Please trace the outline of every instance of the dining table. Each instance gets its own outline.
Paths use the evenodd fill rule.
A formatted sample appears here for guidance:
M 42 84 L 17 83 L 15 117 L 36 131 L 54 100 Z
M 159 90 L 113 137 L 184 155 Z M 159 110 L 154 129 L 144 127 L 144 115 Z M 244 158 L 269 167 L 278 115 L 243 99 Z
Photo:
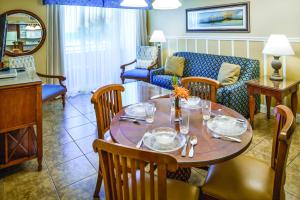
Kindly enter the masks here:
M 218 139 L 214 138 L 208 129 L 206 123 L 203 119 L 201 109 L 189 109 L 190 114 L 189 131 L 188 135 L 197 137 L 197 143 L 194 148 L 194 156 L 192 157 L 187 156 L 183 157 L 181 154 L 182 149 L 166 153 L 175 157 L 178 163 L 178 166 L 183 168 L 198 167 L 204 167 L 229 160 L 243 153 L 249 146 L 251 142 L 253 133 L 250 123 L 239 113 L 229 108 L 219 104 L 211 102 L 211 110 L 212 114 L 220 114 L 236 118 L 246 123 L 247 128 L 243 134 L 239 136 L 240 143 L 227 140 Z M 148 98 L 143 101 L 151 102 L 156 106 L 156 110 L 153 123 L 149 123 L 142 121 L 138 123 L 132 123 L 132 121 L 120 120 L 120 117 L 125 115 L 124 109 L 123 109 L 113 117 L 110 129 L 111 136 L 114 142 L 135 148 L 137 144 L 143 137 L 145 133 L 159 127 L 171 127 L 175 129 L 176 123 L 170 121 L 171 106 L 171 102 L 170 98 Z M 149 150 L 146 146 L 142 145 L 140 149 Z M 127 91 L 125 86 L 125 93 L 131 93 L 134 91 Z M 190 145 L 188 145 L 187 152 L 189 151 Z M 147 85 L 146 83 L 144 90 L 144 92 Z M 148 87 L 152 87 L 150 83 Z

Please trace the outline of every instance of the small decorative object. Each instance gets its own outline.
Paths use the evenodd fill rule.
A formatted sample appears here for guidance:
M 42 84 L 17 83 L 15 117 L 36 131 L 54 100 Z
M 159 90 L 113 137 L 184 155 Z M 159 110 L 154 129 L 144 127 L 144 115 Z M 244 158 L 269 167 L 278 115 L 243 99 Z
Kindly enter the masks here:
M 272 55 L 274 56 L 274 59 L 271 64 L 274 71 L 270 78 L 270 80 L 277 81 L 282 81 L 283 79 L 283 77 L 279 74 L 279 70 L 280 70 L 282 65 L 280 59 L 279 61 L 280 56 L 285 56 L 294 55 L 294 52 L 289 42 L 287 37 L 284 35 L 271 35 L 269 38 L 267 43 L 265 47 L 264 46 L 263 54 Z
M 175 98 L 175 121 L 179 121 L 181 116 L 180 99 L 182 98 L 187 99 L 189 95 L 189 91 L 185 88 L 184 87 L 180 87 L 177 85 L 176 85 L 172 87 L 174 87 L 174 89 L 173 94 Z
M 155 0 L 152 5 L 154 9 L 165 10 L 172 9 L 176 9 L 182 6 L 181 2 L 178 0 Z
M 186 11 L 186 32 L 192 32 L 199 31 L 197 32 L 208 31 L 212 31 L 217 32 L 221 31 L 234 32 L 249 32 L 250 21 L 249 20 L 249 2 L 241 3 L 225 5 L 207 7 L 188 9 Z

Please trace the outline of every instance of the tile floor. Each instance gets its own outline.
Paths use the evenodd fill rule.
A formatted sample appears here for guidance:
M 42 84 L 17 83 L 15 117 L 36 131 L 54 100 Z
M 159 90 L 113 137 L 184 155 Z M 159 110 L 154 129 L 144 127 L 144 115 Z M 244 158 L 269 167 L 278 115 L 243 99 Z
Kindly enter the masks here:
M 92 199 L 97 176 L 98 162 L 97 154 L 93 152 L 91 144 L 96 137 L 96 129 L 95 116 L 93 107 L 90 103 L 90 95 L 81 95 L 74 98 L 70 98 L 63 110 L 60 101 L 49 102 L 43 105 L 43 128 L 44 154 L 43 169 L 40 173 L 36 171 L 36 160 L 30 161 L 24 164 L 6 169 L 0 171 L 0 200 L 9 200 L 28 199 L 32 200 L 39 199 Z M 270 162 L 272 131 L 274 119 L 267 121 L 264 114 L 258 114 L 256 117 L 253 142 L 245 154 Z M 293 200 L 300 199 L 300 125 L 298 125 L 293 139 L 288 160 L 286 186 L 286 200 Z M 206 172 L 193 169 L 190 183 L 200 185 L 205 177 Z M 104 199 L 104 192 L 102 187 L 100 196 Z

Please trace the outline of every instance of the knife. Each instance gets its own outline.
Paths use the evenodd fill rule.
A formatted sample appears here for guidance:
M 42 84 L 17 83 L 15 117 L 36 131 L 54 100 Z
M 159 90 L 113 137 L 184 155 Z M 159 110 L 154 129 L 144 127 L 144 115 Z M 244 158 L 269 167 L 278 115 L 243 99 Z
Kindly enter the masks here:
M 181 156 L 184 157 L 186 156 L 186 152 L 190 137 L 188 134 L 186 138 L 186 143 L 185 143 L 181 153 Z
M 120 116 L 120 119 L 128 119 L 140 121 L 145 121 L 145 119 L 141 118 L 137 118 L 129 116 Z

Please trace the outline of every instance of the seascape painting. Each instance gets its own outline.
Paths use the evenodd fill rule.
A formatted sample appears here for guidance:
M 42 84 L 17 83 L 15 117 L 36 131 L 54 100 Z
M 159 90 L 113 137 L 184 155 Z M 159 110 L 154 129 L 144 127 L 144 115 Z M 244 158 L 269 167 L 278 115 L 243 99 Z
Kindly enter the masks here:
M 220 31 L 245 32 L 249 32 L 249 3 L 241 3 L 239 4 L 218 6 L 201 8 L 191 9 L 186 9 L 186 28 L 188 32 L 199 31 Z

